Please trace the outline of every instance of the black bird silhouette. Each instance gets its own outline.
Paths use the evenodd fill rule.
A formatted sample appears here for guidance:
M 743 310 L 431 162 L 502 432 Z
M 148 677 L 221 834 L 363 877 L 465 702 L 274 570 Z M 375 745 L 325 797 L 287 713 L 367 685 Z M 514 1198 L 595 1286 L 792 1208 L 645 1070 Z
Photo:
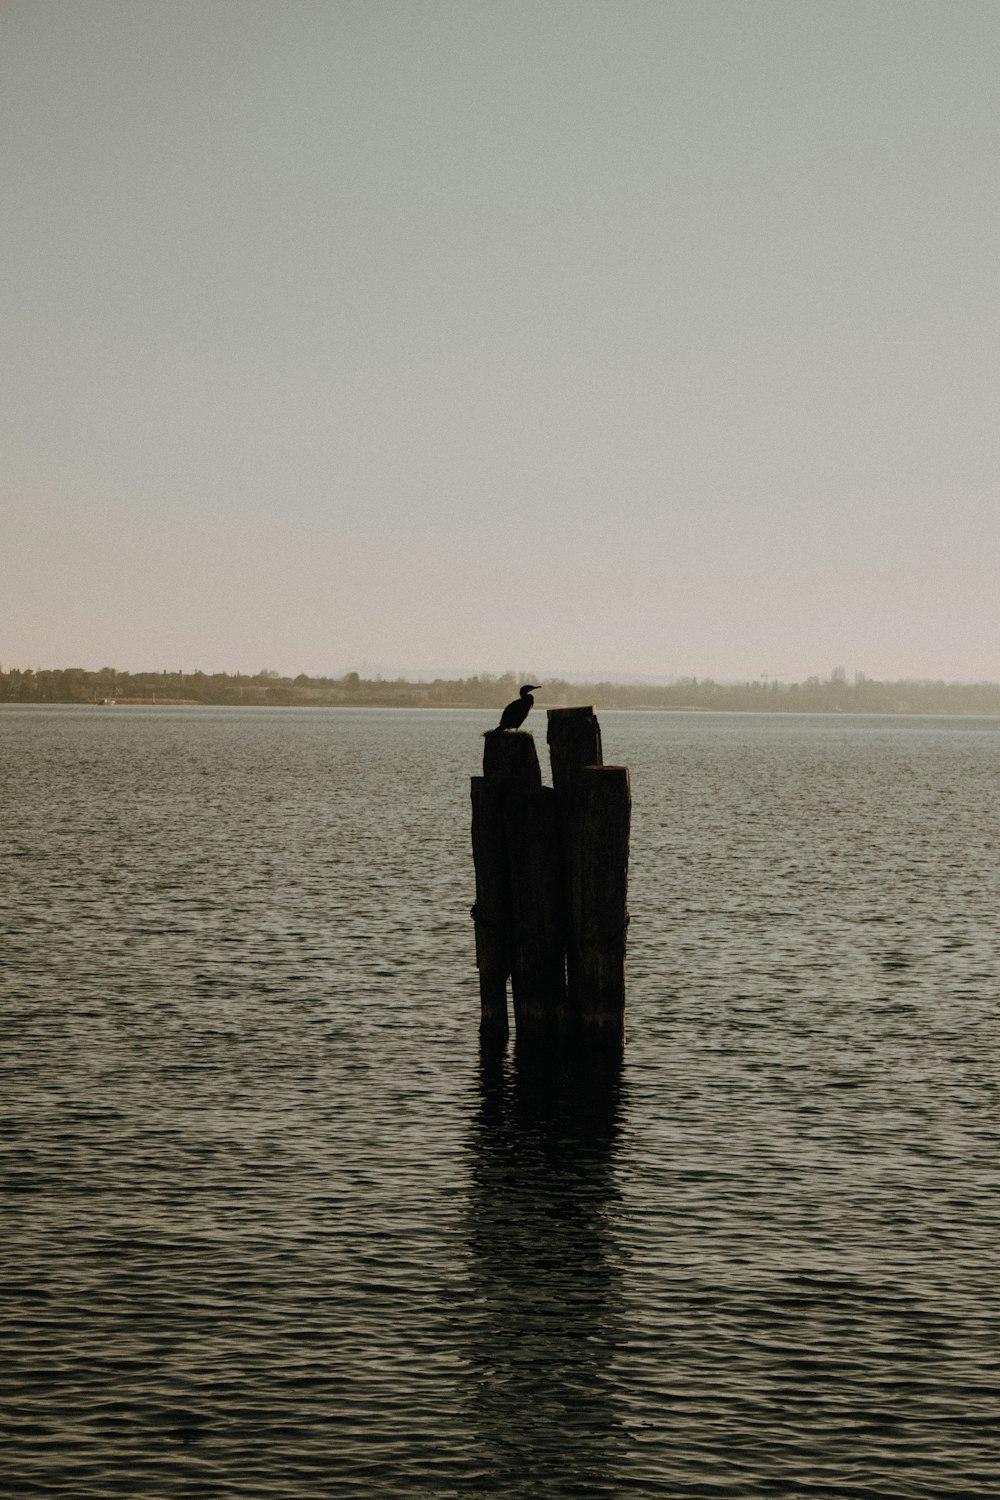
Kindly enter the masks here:
M 533 705 L 532 692 L 542 685 L 535 685 L 525 684 L 520 689 L 519 697 L 508 704 L 503 711 L 498 728 L 503 729 L 517 729 L 522 725 Z

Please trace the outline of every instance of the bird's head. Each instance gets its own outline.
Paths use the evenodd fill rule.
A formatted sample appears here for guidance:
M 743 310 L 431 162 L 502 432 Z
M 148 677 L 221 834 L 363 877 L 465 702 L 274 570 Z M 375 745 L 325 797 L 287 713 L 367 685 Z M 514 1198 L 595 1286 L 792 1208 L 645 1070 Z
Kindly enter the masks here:
M 520 697 L 525 698 L 534 691 L 538 690 L 541 685 L 524 684 L 520 689 Z

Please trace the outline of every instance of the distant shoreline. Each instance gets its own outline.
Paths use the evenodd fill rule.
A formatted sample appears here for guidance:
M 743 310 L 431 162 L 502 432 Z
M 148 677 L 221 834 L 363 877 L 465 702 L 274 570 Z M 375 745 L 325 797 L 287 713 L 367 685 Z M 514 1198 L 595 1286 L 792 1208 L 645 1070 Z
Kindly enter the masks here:
M 335 707 L 478 709 L 498 714 L 517 693 L 519 681 L 512 673 L 415 682 L 403 679 L 364 678 L 354 671 L 339 677 L 282 676 L 266 669 L 254 675 L 194 672 L 125 672 L 109 667 L 94 671 L 74 668 L 0 671 L 0 703 L 100 704 L 104 706 Z M 603 711 L 622 710 L 691 713 L 804 713 L 880 715 L 1000 716 L 1000 683 L 962 683 L 923 680 L 879 681 L 858 673 L 851 679 L 839 668 L 826 679 L 812 678 L 788 684 L 771 679 L 724 683 L 690 676 L 657 684 L 612 682 L 573 683 L 533 673 L 528 680 L 543 683 L 535 701 L 539 709 L 591 702 Z

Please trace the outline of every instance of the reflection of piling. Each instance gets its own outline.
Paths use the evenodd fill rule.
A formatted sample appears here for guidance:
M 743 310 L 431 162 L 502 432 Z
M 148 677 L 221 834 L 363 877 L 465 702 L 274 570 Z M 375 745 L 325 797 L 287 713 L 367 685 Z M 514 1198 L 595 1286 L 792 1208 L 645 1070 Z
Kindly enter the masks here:
M 629 1103 L 620 1054 L 604 1048 L 565 1048 L 561 1038 L 519 1037 L 513 1050 L 482 1045 L 476 1109 L 470 1110 L 464 1228 L 470 1295 L 468 1310 L 458 1324 L 466 1346 L 462 1404 L 478 1469 L 489 1478 L 490 1495 L 598 1496 L 632 1494 L 632 1451 L 627 1406 L 606 1374 L 625 1338 L 625 1259 L 616 1226 L 621 1210 L 616 1167 Z
M 600 728 L 592 707 L 549 710 L 548 736 L 554 788 L 543 788 L 533 738 L 526 731 L 491 731 L 484 736 L 484 775 L 472 779 L 473 849 L 476 871 L 476 945 L 484 1034 L 507 1037 L 506 981 L 509 975 L 518 1029 L 555 1026 L 564 1022 L 621 1036 L 623 1031 L 627 874 L 631 798 L 627 767 L 603 767 Z

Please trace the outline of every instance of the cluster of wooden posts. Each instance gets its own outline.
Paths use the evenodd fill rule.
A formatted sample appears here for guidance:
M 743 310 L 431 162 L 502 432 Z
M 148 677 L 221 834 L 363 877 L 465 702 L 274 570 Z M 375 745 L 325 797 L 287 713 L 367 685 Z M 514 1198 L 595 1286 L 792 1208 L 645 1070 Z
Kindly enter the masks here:
M 603 764 L 600 726 L 592 706 L 547 710 L 553 787 L 543 787 L 533 736 L 524 730 L 492 730 L 484 736 L 483 775 L 472 778 L 472 840 L 476 879 L 475 930 L 484 1035 L 503 1038 L 508 1035 L 507 982 L 509 976 L 517 1032 L 555 1028 L 619 1038 L 624 1034 L 628 863 L 631 798 L 628 768 Z

